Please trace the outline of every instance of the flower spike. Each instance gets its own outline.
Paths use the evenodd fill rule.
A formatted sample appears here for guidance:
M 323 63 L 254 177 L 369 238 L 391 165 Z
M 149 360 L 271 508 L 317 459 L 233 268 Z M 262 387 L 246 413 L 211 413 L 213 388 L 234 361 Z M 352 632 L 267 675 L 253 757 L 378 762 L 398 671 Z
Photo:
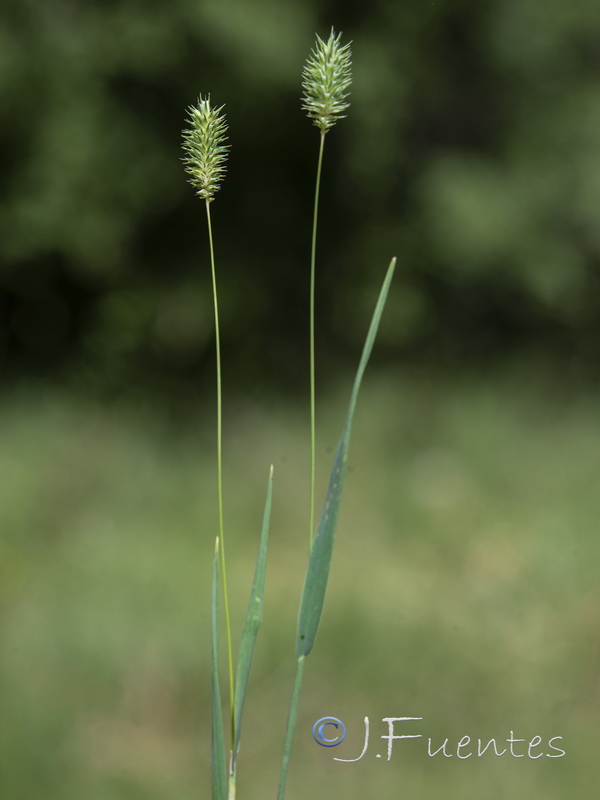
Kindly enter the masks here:
M 210 95 L 205 98 L 200 95 L 197 104 L 188 108 L 188 122 L 190 127 L 183 131 L 183 146 L 186 156 L 183 160 L 186 170 L 190 176 L 190 183 L 194 186 L 199 197 L 209 202 L 213 201 L 215 192 L 220 188 L 220 184 L 225 172 L 225 163 L 229 148 L 226 142 L 227 125 L 222 111 L 223 107 L 211 108 Z
M 345 118 L 343 112 L 350 106 L 346 100 L 351 82 L 351 53 L 350 44 L 341 45 L 341 33 L 336 35 L 333 27 L 326 43 L 317 35 L 315 45 L 304 67 L 302 84 L 304 91 L 302 108 L 307 111 L 307 115 L 324 134 L 328 132 L 338 119 Z

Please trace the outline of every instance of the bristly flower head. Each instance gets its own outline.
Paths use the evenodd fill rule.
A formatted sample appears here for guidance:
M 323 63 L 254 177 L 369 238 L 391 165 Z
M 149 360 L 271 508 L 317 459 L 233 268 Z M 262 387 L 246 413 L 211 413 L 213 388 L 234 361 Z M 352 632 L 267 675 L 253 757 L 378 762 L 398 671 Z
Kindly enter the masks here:
M 341 45 L 341 33 L 336 35 L 333 28 L 326 43 L 317 34 L 315 46 L 304 67 L 302 84 L 304 91 L 302 108 L 307 111 L 308 115 L 323 134 L 327 133 L 337 120 L 344 117 L 343 112 L 350 106 L 345 100 L 350 95 L 347 91 L 351 83 L 351 53 L 350 44 Z
M 190 127 L 183 131 L 183 146 L 186 156 L 183 160 L 186 170 L 191 176 L 190 180 L 200 198 L 211 202 L 225 173 L 225 163 L 229 147 L 225 144 L 227 127 L 222 111 L 223 107 L 211 108 L 209 95 L 205 99 L 200 95 L 197 104 L 188 108 L 188 120 Z

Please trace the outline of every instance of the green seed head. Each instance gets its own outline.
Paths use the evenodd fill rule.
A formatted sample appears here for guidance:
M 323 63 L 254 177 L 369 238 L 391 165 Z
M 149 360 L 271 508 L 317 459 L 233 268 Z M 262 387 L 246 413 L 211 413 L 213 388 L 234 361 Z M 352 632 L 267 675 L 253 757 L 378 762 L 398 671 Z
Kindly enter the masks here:
M 183 160 L 186 170 L 190 176 L 190 183 L 194 186 L 199 197 L 210 202 L 213 198 L 225 173 L 225 163 L 229 148 L 225 143 L 227 127 L 222 111 L 223 107 L 211 108 L 209 95 L 204 99 L 201 95 L 196 105 L 188 108 L 188 118 L 189 128 L 183 131 L 183 148 L 186 155 Z
M 315 45 L 304 67 L 302 84 L 304 91 L 302 107 L 322 133 L 327 133 L 337 120 L 346 116 L 342 113 L 349 107 L 349 103 L 345 102 L 351 82 L 351 53 L 350 44 L 341 45 L 341 34 L 335 34 L 333 27 L 326 43 L 317 35 Z

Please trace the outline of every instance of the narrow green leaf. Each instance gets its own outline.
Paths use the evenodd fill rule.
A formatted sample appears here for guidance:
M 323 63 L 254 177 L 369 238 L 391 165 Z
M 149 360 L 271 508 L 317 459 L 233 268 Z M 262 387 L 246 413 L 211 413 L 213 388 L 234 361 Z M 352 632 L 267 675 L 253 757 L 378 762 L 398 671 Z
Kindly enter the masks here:
M 300 656 L 297 661 L 295 675 L 287 721 L 281 772 L 278 790 L 277 800 L 284 800 L 285 791 L 290 757 L 297 720 L 300 695 L 303 679 L 305 660 L 305 656 Z
M 248 607 L 245 625 L 242 635 L 237 666 L 234 708 L 234 741 L 232 765 L 234 771 L 240 741 L 242 715 L 254 649 L 258 632 L 262 619 L 267 554 L 272 498 L 273 466 L 271 467 L 268 482 L 257 561 Z
M 218 597 L 219 575 L 219 538 L 216 537 L 212 577 L 211 606 L 211 660 L 212 682 L 212 754 L 211 763 L 212 785 L 212 800 L 227 800 L 227 773 L 221 701 L 218 670 Z
M 346 470 L 352 422 L 361 383 L 374 343 L 396 264 L 395 257 L 389 265 L 372 318 L 355 378 L 344 429 L 337 450 L 332 469 L 325 503 L 318 525 L 309 557 L 300 606 L 296 646 L 296 657 L 306 656 L 312 650 L 321 618 L 331 561 L 335 533 Z

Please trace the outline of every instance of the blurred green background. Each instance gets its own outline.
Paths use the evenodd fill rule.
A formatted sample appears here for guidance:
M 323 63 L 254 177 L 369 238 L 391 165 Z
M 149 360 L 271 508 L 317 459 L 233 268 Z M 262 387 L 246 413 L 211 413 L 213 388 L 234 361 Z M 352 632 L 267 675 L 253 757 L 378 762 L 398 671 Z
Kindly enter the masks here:
M 215 529 L 214 339 L 205 219 L 180 162 L 185 110 L 201 92 L 226 105 L 232 146 L 227 177 L 213 207 L 221 298 L 225 405 L 226 536 L 236 635 L 246 606 L 269 464 L 275 464 L 275 499 L 265 616 L 249 693 L 238 788 L 240 798 L 274 797 L 293 668 L 294 626 L 307 549 L 307 310 L 311 204 L 319 134 L 300 111 L 300 73 L 316 32 L 326 37 L 332 24 L 353 42 L 354 79 L 350 114 L 327 138 L 319 244 L 317 325 L 319 478 L 322 493 L 374 298 L 391 255 L 399 256 L 398 272 L 357 413 L 349 474 L 323 627 L 308 664 L 288 799 L 341 797 L 558 798 L 591 796 L 597 782 L 600 595 L 597 582 L 600 452 L 600 313 L 600 7 L 596 0 L 468 0 L 350 3 L 261 0 L 78 3 L 5 0 L 0 11 L 0 367 L 0 797 L 10 800 L 132 800 L 209 797 L 208 581 Z M 565 758 L 428 758 L 425 740 L 506 739 L 511 730 L 519 738 L 564 736 Z M 396 744 L 391 763 L 378 758 L 388 716 L 421 716 L 423 740 Z M 346 721 L 349 740 L 333 751 L 316 746 L 309 732 L 314 721 L 330 714 Z M 335 763 L 360 752 L 365 715 L 371 720 L 371 748 L 358 764 Z

